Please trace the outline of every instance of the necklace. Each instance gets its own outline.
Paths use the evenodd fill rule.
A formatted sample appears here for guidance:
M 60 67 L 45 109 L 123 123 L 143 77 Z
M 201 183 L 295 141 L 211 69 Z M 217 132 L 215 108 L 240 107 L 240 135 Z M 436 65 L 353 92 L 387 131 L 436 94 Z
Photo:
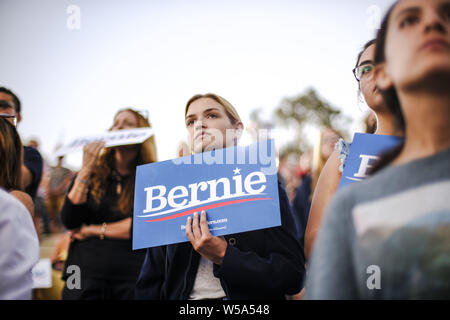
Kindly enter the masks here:
M 123 185 L 123 181 L 129 176 L 123 176 L 119 174 L 116 170 L 114 170 L 112 175 L 113 177 L 113 179 L 116 185 L 116 194 L 119 195 L 122 193 Z

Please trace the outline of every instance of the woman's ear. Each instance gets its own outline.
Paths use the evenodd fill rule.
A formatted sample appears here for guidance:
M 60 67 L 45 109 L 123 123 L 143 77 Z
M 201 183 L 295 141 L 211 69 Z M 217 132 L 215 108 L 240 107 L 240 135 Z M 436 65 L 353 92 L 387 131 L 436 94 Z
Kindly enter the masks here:
M 16 118 L 17 124 L 21 122 L 22 119 L 21 114 L 20 112 L 16 114 Z
M 374 72 L 374 76 L 377 87 L 382 90 L 387 90 L 393 86 L 393 84 L 392 80 L 388 74 L 387 75 L 386 67 L 385 63 L 383 63 L 376 66 L 375 65 Z
M 237 144 L 237 143 L 241 137 L 242 136 L 242 132 L 244 128 L 243 123 L 239 121 L 234 125 L 235 130 L 235 134 L 234 141 L 236 146 Z

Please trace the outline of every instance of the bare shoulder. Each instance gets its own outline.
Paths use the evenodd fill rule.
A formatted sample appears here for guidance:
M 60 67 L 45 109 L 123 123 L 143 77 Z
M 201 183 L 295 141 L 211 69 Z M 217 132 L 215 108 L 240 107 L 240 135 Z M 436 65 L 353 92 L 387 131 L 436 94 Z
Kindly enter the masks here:
M 341 177 L 341 174 L 339 170 L 340 163 L 340 154 L 339 150 L 334 150 L 330 157 L 328 159 L 325 165 L 320 174 L 317 185 L 314 191 L 312 200 L 311 211 L 315 211 L 318 206 L 322 210 L 329 200 L 334 194 L 337 191 Z
M 320 180 L 324 180 L 324 182 L 328 184 L 329 183 L 338 184 L 340 180 L 341 176 L 341 172 L 339 171 L 339 167 L 341 164 L 340 155 L 340 151 L 335 149 L 328 159 L 321 173 Z
M 34 204 L 32 198 L 26 193 L 22 191 L 16 190 L 14 190 L 10 192 L 10 194 L 20 201 L 27 209 L 31 215 L 32 216 L 34 216 Z

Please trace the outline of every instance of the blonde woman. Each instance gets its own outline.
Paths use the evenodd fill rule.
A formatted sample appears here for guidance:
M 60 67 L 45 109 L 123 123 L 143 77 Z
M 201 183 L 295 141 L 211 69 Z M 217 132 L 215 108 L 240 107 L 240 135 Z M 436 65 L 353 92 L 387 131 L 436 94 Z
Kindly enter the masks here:
M 311 199 L 319 179 L 319 177 L 328 159 L 333 152 L 335 145 L 340 138 L 340 134 L 331 128 L 325 127 L 321 131 L 317 142 L 313 149 L 312 166 L 311 174 L 305 175 L 296 191 L 295 197 L 293 201 L 293 210 L 298 240 L 303 244 L 305 235 L 305 230 L 307 226 L 311 204 Z
M 156 148 L 153 136 L 141 144 L 108 148 L 104 148 L 104 142 L 94 142 L 85 146 L 82 167 L 69 190 L 61 213 L 62 221 L 66 228 L 71 230 L 72 241 L 69 248 L 68 256 L 62 278 L 67 279 L 73 271 L 66 269 L 70 266 L 75 265 L 81 269 L 81 283 L 79 288 L 66 285 L 63 291 L 63 299 L 132 299 L 134 294 L 134 287 L 144 257 L 145 251 L 132 251 L 131 232 L 134 193 L 135 171 L 135 166 L 156 161 Z M 148 120 L 139 113 L 131 109 L 125 109 L 119 111 L 114 118 L 114 123 L 110 130 L 118 130 L 142 127 L 150 127 Z
M 186 224 L 186 234 L 189 242 L 148 249 L 147 254 L 136 288 L 136 298 L 141 299 L 199 300 L 216 299 L 284 299 L 286 294 L 292 294 L 299 291 L 304 273 L 304 260 L 302 248 L 294 237 L 294 227 L 287 196 L 283 188 L 279 184 L 279 192 L 282 226 L 221 237 L 211 236 L 204 211 L 188 218 Z M 199 153 L 209 150 L 231 147 L 237 144 L 243 124 L 235 108 L 226 99 L 214 94 L 196 95 L 187 102 L 184 114 L 190 148 L 193 153 Z

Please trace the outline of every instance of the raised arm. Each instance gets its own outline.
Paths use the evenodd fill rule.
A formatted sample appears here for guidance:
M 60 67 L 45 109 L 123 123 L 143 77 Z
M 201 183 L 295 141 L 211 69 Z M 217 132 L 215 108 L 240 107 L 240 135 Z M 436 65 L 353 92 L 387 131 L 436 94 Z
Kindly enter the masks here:
M 339 155 L 339 151 L 335 150 L 327 161 L 321 173 L 317 184 L 313 194 L 309 216 L 305 234 L 305 257 L 308 261 L 311 256 L 317 234 L 323 219 L 324 213 L 331 199 L 337 190 L 341 176 L 339 169 L 340 162 Z
M 67 229 L 71 229 L 80 228 L 86 220 L 86 217 L 89 213 L 86 204 L 88 197 L 88 189 L 90 181 L 89 180 L 99 154 L 104 145 L 104 142 L 94 142 L 84 147 L 83 159 L 83 163 L 82 167 L 75 178 L 67 196 L 66 197 L 61 213 L 61 218 L 62 222 Z
M 97 159 L 104 145 L 104 141 L 97 141 L 84 146 L 83 158 L 83 162 L 82 167 L 79 172 L 69 193 L 68 198 L 72 204 L 77 205 L 85 203 L 87 199 L 87 193 L 88 189 L 89 181 L 92 171 L 96 164 Z

